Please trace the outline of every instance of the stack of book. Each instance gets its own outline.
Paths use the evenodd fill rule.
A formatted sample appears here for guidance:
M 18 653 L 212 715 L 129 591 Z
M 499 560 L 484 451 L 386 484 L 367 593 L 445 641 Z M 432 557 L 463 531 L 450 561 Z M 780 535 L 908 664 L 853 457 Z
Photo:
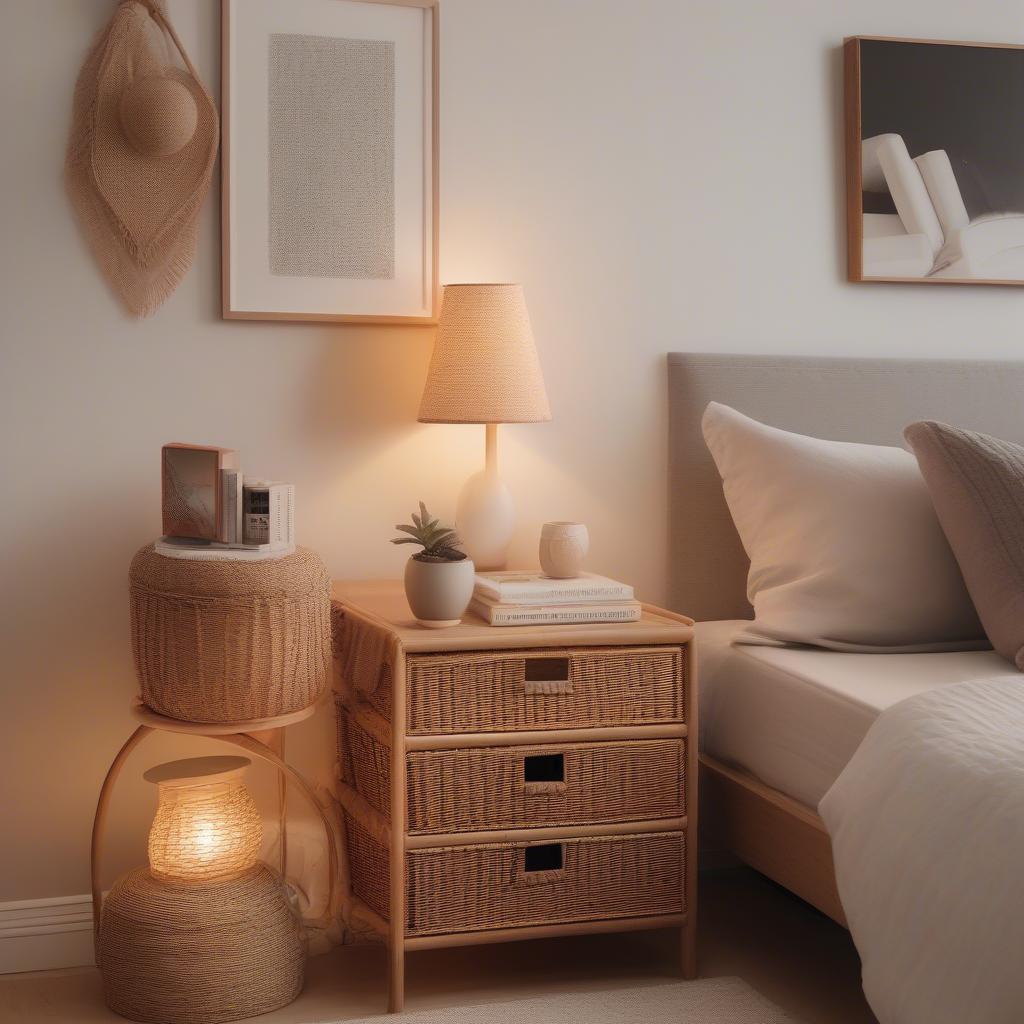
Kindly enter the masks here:
M 633 587 L 602 576 L 586 573 L 571 579 L 548 578 L 535 570 L 477 573 L 471 610 L 493 626 L 633 622 L 640 618 L 642 605 L 634 599 Z

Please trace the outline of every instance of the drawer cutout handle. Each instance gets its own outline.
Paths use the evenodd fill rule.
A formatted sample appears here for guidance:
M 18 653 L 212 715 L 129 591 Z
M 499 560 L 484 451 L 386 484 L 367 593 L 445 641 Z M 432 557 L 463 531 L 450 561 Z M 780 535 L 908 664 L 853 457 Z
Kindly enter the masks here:
M 564 848 L 562 843 L 552 843 L 548 844 L 541 844 L 525 847 L 523 851 L 524 857 L 524 871 L 528 873 L 542 871 L 562 870 L 564 866 Z
M 524 884 L 533 885 L 563 881 L 565 874 L 565 857 L 564 844 L 560 843 L 529 845 L 523 849 L 523 869 L 521 879 Z
M 526 795 L 541 795 L 564 794 L 567 790 L 565 775 L 565 759 L 562 753 L 550 754 L 528 755 L 523 758 L 523 789 Z
M 569 694 L 574 693 L 570 675 L 569 657 L 543 657 L 526 659 L 524 667 L 524 694 L 529 695 L 552 695 Z
M 512 884 L 531 886 L 558 883 L 562 883 L 574 876 L 574 864 L 566 842 L 534 843 L 522 846 Z

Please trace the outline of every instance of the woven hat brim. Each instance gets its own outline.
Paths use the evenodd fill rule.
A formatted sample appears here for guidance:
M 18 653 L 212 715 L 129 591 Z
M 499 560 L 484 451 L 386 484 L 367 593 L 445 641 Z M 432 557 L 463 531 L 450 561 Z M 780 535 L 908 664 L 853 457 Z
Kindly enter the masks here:
M 153 312 L 174 290 L 194 260 L 197 217 L 209 188 L 218 145 L 219 121 L 213 100 L 192 73 L 173 65 L 163 33 L 141 4 L 123 1 L 97 39 L 83 65 L 76 88 L 71 132 L 66 163 L 66 185 L 84 234 L 103 273 L 130 311 L 141 317 Z M 181 81 L 196 102 L 197 124 L 192 140 L 178 153 L 168 157 L 147 157 L 132 148 L 120 124 L 120 101 L 124 88 L 136 77 L 160 73 Z
M 135 3 L 122 5 L 115 15 L 116 27 L 109 40 L 96 84 L 91 163 L 98 190 L 131 241 L 141 262 L 147 262 L 150 251 L 176 222 L 199 205 L 206 194 L 217 148 L 218 120 L 213 101 L 200 84 L 188 72 L 171 65 L 162 35 L 153 35 L 157 27 L 144 8 Z M 130 144 L 120 121 L 120 103 L 125 91 L 135 78 L 162 73 L 184 84 L 196 102 L 197 124 L 192 140 L 178 153 L 163 157 L 145 156 Z

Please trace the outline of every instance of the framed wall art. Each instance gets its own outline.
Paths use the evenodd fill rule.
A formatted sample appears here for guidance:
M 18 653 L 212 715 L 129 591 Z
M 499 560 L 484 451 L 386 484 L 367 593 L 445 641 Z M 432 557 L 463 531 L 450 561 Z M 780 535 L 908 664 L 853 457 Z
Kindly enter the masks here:
M 222 0 L 222 221 L 223 311 L 224 318 L 392 323 L 436 323 L 438 296 L 438 5 L 433 0 Z
M 857 37 L 844 42 L 849 280 L 890 282 L 1024 284 L 1024 46 Z

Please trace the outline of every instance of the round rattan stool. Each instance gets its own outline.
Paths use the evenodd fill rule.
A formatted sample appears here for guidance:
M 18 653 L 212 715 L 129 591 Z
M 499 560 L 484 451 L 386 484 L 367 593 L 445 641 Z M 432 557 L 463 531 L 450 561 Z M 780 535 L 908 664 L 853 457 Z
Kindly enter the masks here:
M 247 721 L 286 715 L 312 705 L 326 688 L 330 655 L 330 579 L 321 559 L 312 551 L 300 547 L 291 555 L 248 563 L 221 559 L 185 560 L 163 557 L 149 544 L 136 554 L 130 568 L 131 626 L 134 661 L 144 704 L 162 715 L 190 722 L 207 723 Z
M 259 863 L 237 878 L 199 884 L 182 883 L 157 878 L 146 868 L 135 869 L 117 881 L 104 902 L 97 942 L 97 961 L 102 973 L 104 997 L 110 1009 L 130 1019 L 158 1024 L 212 1024 L 262 1014 L 291 1002 L 302 988 L 306 950 L 301 926 L 286 900 L 279 876 Z

